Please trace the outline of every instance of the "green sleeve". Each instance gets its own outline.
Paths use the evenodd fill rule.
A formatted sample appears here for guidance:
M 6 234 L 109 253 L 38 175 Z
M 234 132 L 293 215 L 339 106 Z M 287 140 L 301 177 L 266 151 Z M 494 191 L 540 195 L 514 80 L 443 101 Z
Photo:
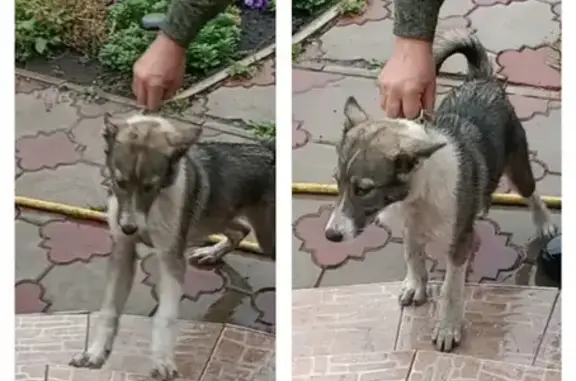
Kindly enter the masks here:
M 161 28 L 162 32 L 175 41 L 183 47 L 187 47 L 204 25 L 223 11 L 234 1 L 231 0 L 172 0 L 167 16 Z
M 394 0 L 394 35 L 400 37 L 418 39 L 428 41 L 433 41 L 438 20 L 438 15 L 444 0 Z

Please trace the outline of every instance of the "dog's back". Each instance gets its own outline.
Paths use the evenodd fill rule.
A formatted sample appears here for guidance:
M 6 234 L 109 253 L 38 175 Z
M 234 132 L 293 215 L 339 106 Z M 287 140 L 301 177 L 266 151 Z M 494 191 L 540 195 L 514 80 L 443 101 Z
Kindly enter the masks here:
M 523 131 L 512 106 L 503 88 L 494 76 L 492 66 L 484 48 L 475 36 L 456 30 L 443 35 L 435 42 L 434 54 L 438 71 L 445 60 L 453 54 L 462 53 L 468 60 L 468 79 L 443 99 L 436 112 L 436 127 L 450 137 L 459 152 L 460 180 L 457 192 L 470 195 L 461 199 L 472 202 L 475 198 L 481 207 L 487 208 L 488 197 L 496 188 L 504 170 L 508 154 L 516 149 L 514 145 L 518 138 L 525 139 Z

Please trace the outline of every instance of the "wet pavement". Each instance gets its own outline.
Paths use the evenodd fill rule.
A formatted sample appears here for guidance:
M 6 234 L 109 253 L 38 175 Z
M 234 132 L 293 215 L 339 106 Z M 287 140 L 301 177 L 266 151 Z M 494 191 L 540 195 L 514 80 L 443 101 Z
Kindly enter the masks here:
M 49 365 L 48 380 L 136 380 L 149 363 L 131 352 L 145 347 L 150 335 L 150 318 L 158 306 L 155 288 L 157 281 L 156 258 L 150 250 L 140 248 L 135 284 L 127 304 L 124 337 L 126 351 L 116 348 L 107 374 L 66 368 L 70 353 L 83 348 L 88 334 L 89 314 L 55 316 L 49 314 L 76 311 L 89 312 L 99 310 L 105 286 L 105 269 L 112 243 L 104 224 L 79 220 L 16 207 L 16 311 L 20 325 L 16 329 L 20 380 L 44 380 L 44 369 Z M 269 381 L 266 368 L 272 366 L 275 325 L 275 262 L 237 251 L 226 257 L 223 264 L 213 268 L 187 268 L 180 317 L 190 334 L 184 336 L 181 351 L 184 357 L 177 365 L 185 369 L 183 380 L 248 380 L 255 371 L 263 373 L 258 380 Z M 95 100 L 64 87 L 16 75 L 16 194 L 85 208 L 105 206 L 106 184 L 101 128 L 105 112 L 126 117 L 137 112 L 133 107 L 102 99 Z M 241 141 L 254 138 L 246 129 L 249 123 L 274 121 L 275 82 L 273 61 L 265 61 L 251 80 L 229 81 L 206 95 L 198 97 L 191 107 L 172 120 L 177 124 L 193 122 L 203 126 L 202 140 Z M 41 335 L 67 335 L 73 329 L 76 343 L 66 343 L 56 336 L 46 337 Z M 195 346 L 191 347 L 184 341 L 192 338 Z M 205 345 L 195 345 L 200 335 Z M 75 329 L 67 319 L 77 321 Z M 34 313 L 50 313 L 36 318 Z M 48 352 L 57 351 L 54 360 Z
M 381 65 L 392 52 L 392 0 L 372 0 L 364 16 L 341 19 L 322 34 L 314 38 L 296 59 L 293 70 L 293 182 L 331 183 L 336 160 L 334 144 L 340 137 L 343 122 L 342 111 L 345 99 L 352 94 L 369 113 L 375 116 L 381 114 L 376 78 Z M 543 195 L 561 196 L 561 115 L 560 72 L 548 65 L 555 58 L 550 44 L 558 37 L 561 6 L 559 1 L 471 0 L 446 0 L 440 14 L 439 31 L 454 27 L 465 27 L 475 32 L 489 51 L 499 76 L 507 81 L 507 91 L 528 135 L 531 161 L 539 192 Z M 330 197 L 315 197 L 296 195 L 293 204 L 293 240 L 293 288 L 304 288 L 402 280 L 405 274 L 403 261 L 401 231 L 399 226 L 380 228 L 372 227 L 355 240 L 344 244 L 335 244 L 326 240 L 323 233 L 334 199 Z M 527 209 L 494 207 L 486 219 L 477 221 L 477 232 L 480 238 L 471 266 L 468 280 L 472 282 L 556 286 L 537 266 L 536 256 L 542 243 L 532 239 L 534 232 Z M 458 76 L 465 72 L 466 65 L 464 57 L 455 56 L 448 59 L 442 69 L 438 89 L 438 102 L 450 90 L 461 83 Z M 430 258 L 429 265 L 433 280 L 443 277 L 443 263 Z M 503 193 L 514 192 L 504 177 L 497 192 Z M 554 220 L 560 225 L 560 212 L 554 212 Z

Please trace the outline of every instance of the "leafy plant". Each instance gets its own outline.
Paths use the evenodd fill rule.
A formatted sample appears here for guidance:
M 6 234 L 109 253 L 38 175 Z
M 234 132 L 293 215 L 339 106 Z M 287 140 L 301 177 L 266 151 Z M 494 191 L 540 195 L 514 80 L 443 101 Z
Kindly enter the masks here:
M 238 61 L 230 66 L 228 70 L 228 74 L 233 78 L 240 79 L 247 79 L 252 77 L 254 73 L 254 69 L 253 67 L 241 64 Z
M 62 41 L 60 37 L 65 25 L 69 20 L 70 16 L 65 14 L 65 10 L 61 9 L 52 9 L 46 4 L 39 0 L 16 0 L 15 7 L 15 33 L 16 59 L 19 61 L 24 61 L 36 55 L 46 55 L 62 46 Z
M 269 121 L 259 122 L 251 121 L 248 125 L 248 131 L 254 136 L 260 139 L 267 140 L 271 140 L 275 139 L 275 135 L 276 129 L 274 121 Z
M 127 29 L 118 30 L 110 35 L 107 44 L 102 47 L 98 57 L 100 62 L 107 67 L 125 73 L 130 73 L 134 63 L 142 54 L 153 40 L 156 34 L 144 30 L 136 23 L 131 23 Z
M 363 13 L 366 9 L 367 1 L 365 0 L 341 0 L 340 5 L 340 13 L 344 15 L 358 15 Z
M 333 2 L 333 0 L 293 0 L 293 8 L 297 10 L 304 11 L 305 13 L 314 14 L 322 8 Z

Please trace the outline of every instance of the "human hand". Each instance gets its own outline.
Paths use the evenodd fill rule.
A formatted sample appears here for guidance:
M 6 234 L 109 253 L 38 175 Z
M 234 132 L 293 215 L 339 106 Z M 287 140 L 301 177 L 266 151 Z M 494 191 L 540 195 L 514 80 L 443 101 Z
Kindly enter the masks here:
M 133 68 L 133 80 L 132 89 L 139 105 L 143 106 L 152 111 L 157 110 L 163 101 L 171 98 L 181 86 L 184 76 L 186 60 L 186 49 L 162 33 L 159 33 L 157 37 L 135 64 Z
M 417 117 L 422 109 L 432 113 L 434 108 L 436 85 L 436 71 L 432 53 L 432 43 L 420 40 L 397 37 L 393 54 L 383 68 L 378 78 L 381 97 L 381 107 L 389 118 L 404 118 L 413 119 Z

